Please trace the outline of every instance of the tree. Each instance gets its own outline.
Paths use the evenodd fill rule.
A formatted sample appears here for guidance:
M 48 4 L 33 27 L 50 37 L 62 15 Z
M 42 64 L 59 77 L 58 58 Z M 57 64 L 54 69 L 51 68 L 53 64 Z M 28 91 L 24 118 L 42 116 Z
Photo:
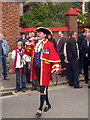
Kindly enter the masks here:
M 44 2 L 46 3 L 42 2 L 38 2 L 38 3 L 36 2 L 32 3 L 28 2 L 25 4 L 24 2 L 24 14 L 25 15 L 21 16 L 20 21 L 20 26 L 23 27 L 29 27 L 44 26 L 42 27 L 46 26 L 48 27 L 52 26 L 56 27 L 54 26 L 65 26 L 64 22 L 65 20 L 65 18 L 64 13 L 71 8 L 72 4 L 74 7 L 79 6 L 80 6 L 80 3 L 68 3 L 70 2 L 64 3 L 60 3 Z

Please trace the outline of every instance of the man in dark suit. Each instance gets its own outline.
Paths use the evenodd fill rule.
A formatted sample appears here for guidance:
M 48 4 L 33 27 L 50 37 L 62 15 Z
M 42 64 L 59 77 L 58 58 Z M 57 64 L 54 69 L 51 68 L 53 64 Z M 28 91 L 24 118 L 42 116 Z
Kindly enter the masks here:
M 83 62 L 83 58 L 82 54 L 81 49 L 82 42 L 86 39 L 86 36 L 88 32 L 88 29 L 84 29 L 83 34 L 78 37 L 78 41 L 77 41 L 79 48 L 79 58 L 80 56 L 79 61 L 79 77 L 80 79 L 84 79 L 83 75 L 82 74 Z
M 59 58 L 60 56 L 61 63 L 61 67 L 64 68 L 66 67 L 66 63 L 64 61 L 65 58 L 63 52 L 64 48 L 64 44 L 67 42 L 66 38 L 64 38 L 63 34 L 60 30 L 58 33 L 59 38 L 57 42 L 57 51 Z M 65 76 L 66 76 L 66 71 L 63 71 L 61 75 L 62 77 Z
M 88 53 L 89 66 L 90 66 L 90 33 L 88 33 L 89 46 Z M 89 81 L 88 88 L 90 88 L 90 79 Z M 90 68 L 89 71 L 90 73 Z M 89 73 L 89 75 L 90 75 L 90 74 Z
M 89 31 L 86 35 L 86 39 L 82 42 L 81 49 L 81 50 L 83 57 L 83 67 L 85 79 L 85 83 L 88 83 L 89 78 L 88 77 L 88 69 L 90 58 L 90 40 L 88 39 L 90 39 L 89 35 L 90 37 Z
M 69 86 L 74 86 L 74 88 L 82 88 L 81 84 L 80 86 L 79 83 L 79 78 L 78 80 L 79 72 L 79 60 L 78 62 L 79 58 L 78 49 L 78 44 L 76 44 L 76 41 L 77 35 L 76 31 L 72 31 L 70 34 L 70 38 L 71 37 L 67 42 L 66 49 L 67 55 L 67 59 L 69 63 L 69 70 L 68 68 L 69 72 L 68 71 L 69 75 Z

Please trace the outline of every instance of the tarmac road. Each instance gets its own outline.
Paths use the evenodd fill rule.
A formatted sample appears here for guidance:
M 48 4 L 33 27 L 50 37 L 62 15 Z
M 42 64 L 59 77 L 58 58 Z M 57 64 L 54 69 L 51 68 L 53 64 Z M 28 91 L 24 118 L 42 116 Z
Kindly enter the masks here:
M 49 96 L 52 107 L 47 113 L 46 113 L 42 111 L 42 116 L 39 118 L 88 118 L 88 86 L 82 82 L 80 83 L 84 85 L 83 88 L 79 89 L 75 89 L 72 87 L 67 86 L 69 85 L 59 85 L 54 87 L 54 86 L 49 87 Z M 17 94 L 10 96 L 6 96 L 2 98 L 2 117 L 5 118 L 37 118 L 35 114 L 38 109 L 39 105 L 39 93 L 35 91 L 33 92 L 29 91 L 23 94 L 21 91 L 19 94 Z

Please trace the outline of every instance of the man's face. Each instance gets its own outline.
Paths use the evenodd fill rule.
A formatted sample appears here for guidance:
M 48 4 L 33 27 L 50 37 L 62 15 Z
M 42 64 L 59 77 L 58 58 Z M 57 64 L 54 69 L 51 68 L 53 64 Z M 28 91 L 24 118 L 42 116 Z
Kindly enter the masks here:
M 58 34 L 59 37 L 63 36 L 62 35 L 61 31 L 59 31 Z
M 35 33 L 34 32 L 31 33 L 33 38 L 34 36 L 35 38 Z
M 90 34 L 89 32 L 86 36 L 87 40 L 90 41 Z
M 85 31 L 85 36 L 87 36 L 88 32 L 88 31 L 89 30 Z
M 32 33 L 29 33 L 29 37 L 31 38 L 32 37 Z
M 46 36 L 47 35 L 42 32 L 37 32 L 37 40 L 41 40 L 45 38 Z
M 22 38 L 25 38 L 25 34 L 24 35 L 23 33 Z
M 72 38 L 77 38 L 77 33 L 75 31 L 74 34 L 73 33 Z

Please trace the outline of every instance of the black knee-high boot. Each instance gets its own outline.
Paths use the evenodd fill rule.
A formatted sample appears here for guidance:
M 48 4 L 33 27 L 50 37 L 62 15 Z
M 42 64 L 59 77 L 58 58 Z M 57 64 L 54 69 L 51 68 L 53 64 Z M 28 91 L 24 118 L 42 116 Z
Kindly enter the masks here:
M 49 105 L 50 105 L 48 97 L 48 92 L 46 95 L 46 104 Z
M 44 103 L 45 98 L 46 100 L 46 95 L 40 95 L 40 105 L 39 110 L 43 111 L 42 110 L 43 105 Z

